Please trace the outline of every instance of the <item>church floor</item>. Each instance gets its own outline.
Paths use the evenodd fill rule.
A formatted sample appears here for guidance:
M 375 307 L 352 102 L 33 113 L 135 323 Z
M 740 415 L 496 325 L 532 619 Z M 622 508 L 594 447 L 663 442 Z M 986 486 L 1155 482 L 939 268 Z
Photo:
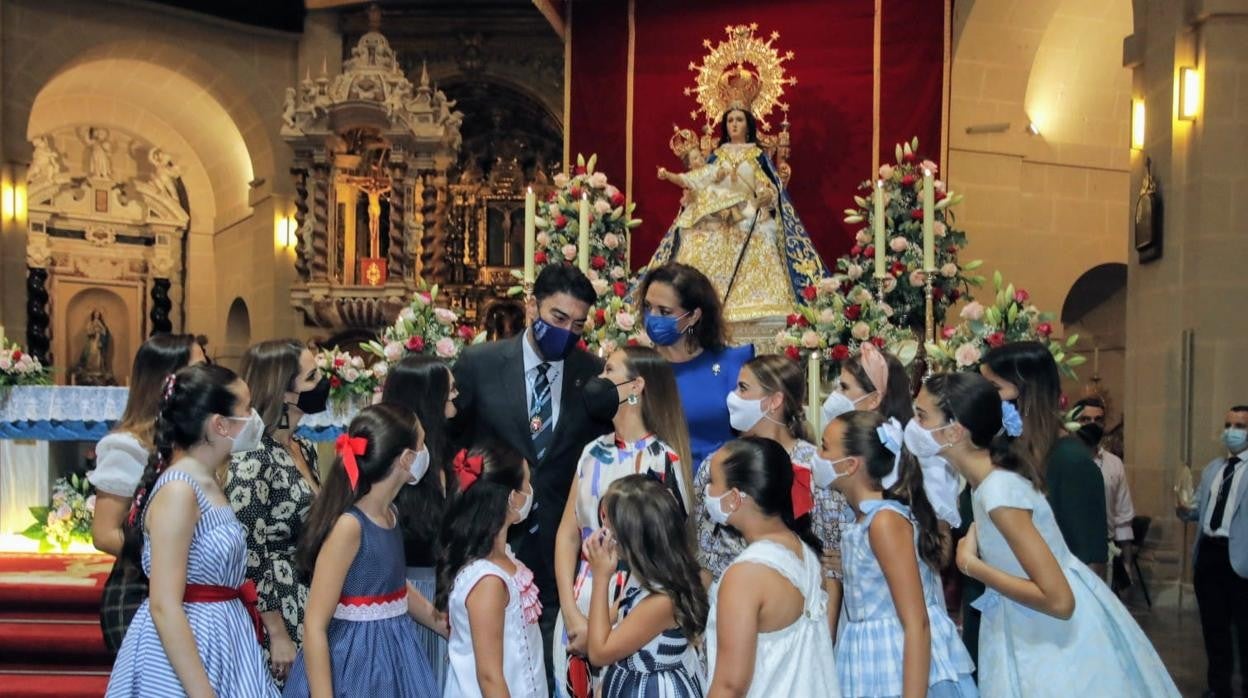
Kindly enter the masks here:
M 1154 597 L 1154 606 L 1150 611 L 1138 593 L 1129 598 L 1127 604 L 1130 611 L 1154 645 L 1184 698 L 1199 698 L 1206 687 L 1205 676 L 1207 663 L 1194 596 L 1190 587 L 1184 592 L 1183 606 L 1180 611 L 1173 589 Z M 1237 678 L 1234 687 L 1239 691 L 1239 683 Z M 1235 695 L 1242 698 L 1244 694 L 1238 691 Z

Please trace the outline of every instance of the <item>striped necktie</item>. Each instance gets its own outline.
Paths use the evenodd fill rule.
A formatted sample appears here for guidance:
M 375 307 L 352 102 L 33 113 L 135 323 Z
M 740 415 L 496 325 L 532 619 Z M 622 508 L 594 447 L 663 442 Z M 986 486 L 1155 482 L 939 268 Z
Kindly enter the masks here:
M 539 461 L 544 457 L 553 435 L 551 389 L 548 373 L 550 367 L 549 363 L 543 362 L 536 367 L 536 375 L 533 386 L 532 397 L 529 408 L 529 423 L 531 436 L 536 454 Z

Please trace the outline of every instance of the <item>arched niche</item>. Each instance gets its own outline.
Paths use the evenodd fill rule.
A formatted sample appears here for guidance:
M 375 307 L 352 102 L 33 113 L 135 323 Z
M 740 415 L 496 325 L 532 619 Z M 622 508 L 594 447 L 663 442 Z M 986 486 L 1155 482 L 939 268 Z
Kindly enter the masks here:
M 251 343 L 251 323 L 249 310 L 245 300 L 237 296 L 230 304 L 226 320 L 226 335 L 220 358 L 228 363 L 236 365 Z
M 57 364 L 65 369 L 60 377 L 65 384 L 86 385 L 124 385 L 128 383 L 130 362 L 144 338 L 139 320 L 143 314 L 143 297 L 137 285 L 104 286 L 79 284 L 70 279 L 62 281 L 54 291 L 54 298 L 61 299 L 57 314 L 65 319 L 60 325 L 62 331 L 55 336 L 53 345 Z M 96 354 L 102 351 L 103 367 L 94 365 Z

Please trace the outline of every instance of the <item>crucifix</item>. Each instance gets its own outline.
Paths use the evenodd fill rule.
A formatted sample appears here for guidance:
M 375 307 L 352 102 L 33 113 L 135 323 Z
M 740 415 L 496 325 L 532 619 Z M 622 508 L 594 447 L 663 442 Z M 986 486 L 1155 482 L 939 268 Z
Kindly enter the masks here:
M 391 191 L 392 183 L 389 177 L 375 172 L 365 176 L 343 176 L 343 181 L 354 186 L 367 195 L 368 203 L 369 257 L 377 259 L 380 255 L 380 240 L 381 196 Z

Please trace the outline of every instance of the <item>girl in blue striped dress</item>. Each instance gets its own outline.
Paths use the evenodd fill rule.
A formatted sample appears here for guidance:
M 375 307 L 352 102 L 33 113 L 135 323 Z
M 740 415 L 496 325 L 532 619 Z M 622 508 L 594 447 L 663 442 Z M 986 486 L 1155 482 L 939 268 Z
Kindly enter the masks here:
M 414 413 L 400 405 L 380 404 L 362 409 L 335 443 L 337 459 L 309 513 L 308 523 L 296 557 L 300 566 L 313 572 L 305 617 L 304 644 L 294 663 L 282 694 L 288 698 L 314 695 L 436 698 L 438 685 L 419 642 L 415 620 L 446 635 L 445 621 L 406 580 L 402 537 L 394 501 L 402 487 L 418 483 L 429 469 L 429 453 L 425 447 L 423 430 Z
M 227 368 L 199 364 L 182 369 L 166 380 L 153 438 L 155 447 L 133 500 L 123 555 L 141 547 L 142 568 L 150 581 L 150 592 L 131 622 L 114 665 L 106 695 L 110 697 L 216 696 L 220 698 L 275 698 L 279 695 L 265 664 L 258 639 L 259 615 L 255 610 L 255 590 L 245 584 L 246 537 L 216 478 L 231 453 L 248 450 L 258 443 L 264 424 L 251 406 L 249 387 Z
M 878 412 L 852 411 L 835 418 L 824 430 L 821 454 L 835 474 L 831 485 L 844 494 L 856 513 L 856 522 L 843 527 L 841 553 L 845 618 L 835 646 L 842 695 L 848 698 L 904 697 L 969 698 L 979 695 L 971 677 L 973 663 L 945 609 L 939 573 L 947 548 L 935 514 L 925 494 L 922 472 L 914 458 L 900 458 L 901 445 Z M 881 481 L 896 469 L 899 478 L 887 489 Z M 840 609 L 839 599 L 830 598 L 830 606 Z
M 704 679 L 694 644 L 705 629 L 709 606 L 683 510 L 671 491 L 655 478 L 632 474 L 615 481 L 602 496 L 601 528 L 586 540 L 587 555 L 593 576 L 587 639 L 588 654 L 592 665 L 607 667 L 601 692 L 607 698 L 700 698 L 704 693 Z M 631 577 L 618 609 L 618 623 L 610 616 L 608 583 L 622 563 Z

